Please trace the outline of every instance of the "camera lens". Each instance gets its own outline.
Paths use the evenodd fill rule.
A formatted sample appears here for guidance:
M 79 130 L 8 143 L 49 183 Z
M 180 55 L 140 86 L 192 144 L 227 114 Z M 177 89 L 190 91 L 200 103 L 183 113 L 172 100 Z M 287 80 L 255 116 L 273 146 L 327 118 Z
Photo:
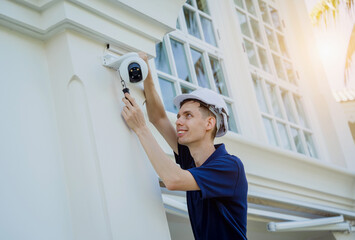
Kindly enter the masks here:
M 129 77 L 130 82 L 135 83 L 136 83 L 142 80 L 142 74 L 140 65 L 137 63 L 132 63 L 128 65 L 128 69 Z

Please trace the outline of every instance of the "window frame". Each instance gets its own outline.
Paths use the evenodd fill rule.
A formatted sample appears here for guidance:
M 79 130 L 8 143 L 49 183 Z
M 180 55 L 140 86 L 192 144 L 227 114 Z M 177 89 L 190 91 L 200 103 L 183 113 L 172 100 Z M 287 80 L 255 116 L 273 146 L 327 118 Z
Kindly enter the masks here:
M 168 61 L 171 70 L 171 74 L 168 74 L 157 69 L 155 63 L 154 65 L 156 76 L 167 80 L 173 82 L 176 95 L 180 95 L 183 87 L 194 90 L 202 87 L 198 83 L 193 61 L 191 53 L 191 49 L 201 52 L 205 67 L 207 80 L 210 86 L 210 89 L 221 95 L 227 104 L 229 104 L 232 111 L 230 119 L 234 119 L 236 128 L 233 132 L 236 134 L 241 134 L 241 130 L 236 109 L 235 101 L 232 97 L 233 93 L 229 91 L 230 87 L 228 76 L 226 73 L 222 50 L 218 48 L 219 44 L 217 32 L 212 14 L 208 15 L 197 8 L 196 0 L 192 0 L 193 6 L 190 7 L 188 3 L 184 3 L 183 7 L 179 14 L 178 21 L 181 29 L 178 29 L 166 35 L 163 39 Z M 204 41 L 204 34 L 202 30 L 201 33 L 202 39 L 199 39 L 188 33 L 184 17 L 183 8 L 185 7 L 197 12 L 199 25 L 202 28 L 200 21 L 200 15 L 211 20 L 214 35 L 217 46 L 214 46 Z M 171 43 L 171 39 L 179 42 L 183 44 L 188 67 L 191 78 L 191 83 L 179 78 L 173 53 Z M 228 95 L 221 94 L 217 88 L 213 73 L 213 71 L 210 60 L 211 57 L 218 61 L 223 75 L 223 81 Z M 158 80 L 159 88 L 160 86 L 159 82 Z
M 247 23 L 251 37 L 245 35 L 241 32 L 242 45 L 249 65 L 249 70 L 256 98 L 260 96 L 256 91 L 256 87 L 253 81 L 258 81 L 259 87 L 266 102 L 265 103 L 267 112 L 263 111 L 258 100 L 258 104 L 261 121 L 267 142 L 271 144 L 269 138 L 263 118 L 271 119 L 277 144 L 280 147 L 287 150 L 288 148 L 282 146 L 288 145 L 283 140 L 282 134 L 279 129 L 278 124 L 283 124 L 286 129 L 288 142 L 291 146 L 290 150 L 297 153 L 297 147 L 294 141 L 293 136 L 292 128 L 296 129 L 305 155 L 315 158 L 319 158 L 319 153 L 317 144 L 307 111 L 298 83 L 298 75 L 295 69 L 295 65 L 288 47 L 284 23 L 276 2 L 268 0 L 251 0 L 256 11 L 256 17 L 247 10 L 246 0 L 241 0 L 243 9 L 233 1 L 233 5 L 235 14 L 235 19 L 239 27 L 242 28 L 239 20 L 238 11 L 246 15 Z M 249 58 L 247 49 L 245 45 L 245 40 L 249 41 L 253 46 L 259 67 L 252 64 Z M 267 60 L 271 69 L 270 73 L 263 69 L 261 57 L 258 51 L 258 47 L 266 48 Z M 272 99 L 267 88 L 267 84 L 273 87 L 278 106 L 281 112 L 281 116 L 276 116 L 272 103 Z M 257 21 L 262 40 L 264 44 L 261 44 L 254 35 L 250 19 Z M 285 80 L 279 78 L 273 55 L 277 56 L 280 60 L 282 70 Z M 278 17 L 279 25 L 281 29 L 275 27 L 270 11 L 270 7 L 276 10 Z M 258 3 L 265 2 L 267 16 L 271 23 L 265 22 Z M 266 28 L 270 29 L 277 48 L 276 51 L 270 46 L 266 30 Z M 295 98 L 298 98 L 302 109 L 305 125 L 301 123 Z M 290 64 L 292 69 L 294 84 L 290 79 L 286 68 L 284 65 L 286 60 Z M 306 133 L 310 136 L 311 144 L 316 156 L 312 156 L 308 149 L 308 143 L 306 139 Z M 290 109 L 287 110 L 282 97 L 283 90 L 286 94 Z M 283 42 L 285 49 L 282 50 L 278 35 L 282 37 Z M 288 110 L 294 116 L 294 123 L 288 117 Z

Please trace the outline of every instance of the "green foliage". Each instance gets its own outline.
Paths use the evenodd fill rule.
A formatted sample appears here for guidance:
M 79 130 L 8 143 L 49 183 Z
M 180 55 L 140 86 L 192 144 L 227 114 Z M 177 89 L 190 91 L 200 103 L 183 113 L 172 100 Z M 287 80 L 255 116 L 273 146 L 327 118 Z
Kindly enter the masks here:
M 319 0 L 312 10 L 310 14 L 311 19 L 314 25 L 318 25 L 323 22 L 327 26 L 328 21 L 330 15 L 335 22 L 339 13 L 339 9 L 340 5 L 344 5 L 348 11 L 350 16 L 353 9 L 354 11 L 354 6 L 355 0 Z M 345 67 L 344 72 L 344 82 L 346 86 L 349 79 L 349 74 L 350 68 L 355 57 L 355 24 L 354 24 L 348 46 L 346 57 Z
M 339 13 L 339 4 L 344 3 L 349 12 L 354 8 L 354 5 L 355 1 L 353 0 L 320 0 L 314 7 L 311 12 L 310 15 L 313 24 L 318 25 L 322 22 L 324 22 L 326 26 L 327 24 L 329 15 L 330 16 L 332 16 L 333 20 L 336 20 L 336 18 Z

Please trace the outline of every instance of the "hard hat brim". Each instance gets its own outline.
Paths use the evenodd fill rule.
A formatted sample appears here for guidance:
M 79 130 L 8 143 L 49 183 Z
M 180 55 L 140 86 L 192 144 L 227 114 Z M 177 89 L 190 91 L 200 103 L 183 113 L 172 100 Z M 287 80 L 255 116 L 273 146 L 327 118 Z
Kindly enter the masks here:
M 191 94 L 182 94 L 180 95 L 175 97 L 173 101 L 174 105 L 179 109 L 182 102 L 188 99 L 197 100 L 198 100 L 206 104 L 208 104 L 205 99 L 201 98 L 198 96 Z M 221 137 L 225 135 L 227 133 L 228 129 L 226 129 L 226 127 L 228 128 L 228 119 L 227 121 L 228 115 L 224 115 L 226 116 L 223 116 L 223 122 L 225 127 L 218 130 L 216 134 L 216 137 Z

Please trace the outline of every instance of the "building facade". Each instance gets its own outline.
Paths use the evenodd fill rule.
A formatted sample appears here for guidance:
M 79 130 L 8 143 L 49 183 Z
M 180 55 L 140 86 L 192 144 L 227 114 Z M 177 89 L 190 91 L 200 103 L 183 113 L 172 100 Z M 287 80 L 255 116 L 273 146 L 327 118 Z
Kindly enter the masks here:
M 220 94 L 226 102 L 230 113 L 230 132 L 215 142 L 224 142 L 229 152 L 241 158 L 244 164 L 249 184 L 248 203 L 248 239 L 352 239 L 355 222 L 355 146 L 343 111 L 334 100 L 318 57 L 306 8 L 303 2 L 292 0 L 285 1 L 269 0 L 168 0 L 105 0 L 18 0 L 0 2 L 0 43 L 1 53 L 0 89 L 1 129 L 0 160 L 1 197 L 0 212 L 0 239 L 193 239 L 186 208 L 185 194 L 181 192 L 171 192 L 159 187 L 159 180 L 137 139 L 125 124 L 120 114 L 122 106 L 122 87 L 117 72 L 103 66 L 103 57 L 107 55 L 118 56 L 128 52 L 144 51 L 151 57 L 150 64 L 154 80 L 170 120 L 174 125 L 177 110 L 172 103 L 174 96 L 202 87 L 210 88 Z M 127 84 L 140 106 L 144 106 L 143 84 Z M 166 154 L 173 160 L 173 153 L 154 127 L 149 125 Z

